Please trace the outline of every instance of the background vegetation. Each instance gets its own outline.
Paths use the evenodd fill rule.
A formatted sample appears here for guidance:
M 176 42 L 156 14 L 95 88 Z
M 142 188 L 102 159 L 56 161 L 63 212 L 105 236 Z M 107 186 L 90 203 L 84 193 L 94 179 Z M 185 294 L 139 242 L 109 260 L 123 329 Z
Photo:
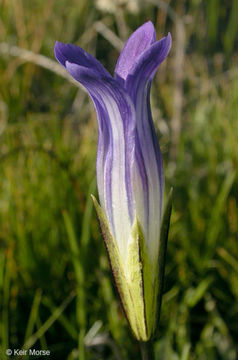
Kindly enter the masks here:
M 112 72 L 122 45 L 132 31 L 149 19 L 154 23 L 159 38 L 172 32 L 173 47 L 168 59 L 160 68 L 153 85 L 152 94 L 152 111 L 164 158 L 167 189 L 174 186 L 174 204 L 168 248 L 165 291 L 159 332 L 154 348 L 158 360 L 214 359 L 235 360 L 238 356 L 238 210 L 237 206 L 238 182 L 238 43 L 237 0 L 224 1 L 216 0 L 146 0 L 142 1 L 90 0 L 0 0 L 0 9 L 0 345 L 1 359 L 6 359 L 5 348 L 23 348 L 50 349 L 52 359 L 135 359 L 139 357 L 139 349 L 130 334 L 113 287 L 106 254 L 89 194 L 96 194 L 95 173 L 95 161 L 97 141 L 96 115 L 89 97 L 79 86 L 69 81 L 64 72 L 54 61 L 53 48 L 56 40 L 78 44 L 94 55 Z

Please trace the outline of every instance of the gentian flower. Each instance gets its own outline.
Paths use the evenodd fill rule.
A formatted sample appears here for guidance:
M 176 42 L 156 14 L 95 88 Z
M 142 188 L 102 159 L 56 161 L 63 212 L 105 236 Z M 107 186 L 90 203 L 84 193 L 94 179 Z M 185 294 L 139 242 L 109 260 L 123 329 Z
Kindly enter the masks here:
M 162 217 L 164 182 L 162 158 L 151 115 L 150 102 L 150 90 L 152 80 L 158 67 L 167 56 L 171 46 L 171 34 L 156 42 L 156 34 L 153 24 L 149 21 L 137 29 L 130 37 L 126 43 L 118 59 L 113 78 L 98 60 L 78 46 L 56 42 L 55 49 L 55 57 L 66 69 L 71 76 L 86 88 L 93 101 L 97 114 L 98 125 L 97 174 L 97 182 L 100 204 L 93 198 L 97 214 L 108 253 L 111 267 L 123 307 L 131 328 L 136 338 L 141 341 L 148 341 L 155 332 L 161 302 L 165 255 L 168 229 L 171 207 L 169 202 L 162 224 Z

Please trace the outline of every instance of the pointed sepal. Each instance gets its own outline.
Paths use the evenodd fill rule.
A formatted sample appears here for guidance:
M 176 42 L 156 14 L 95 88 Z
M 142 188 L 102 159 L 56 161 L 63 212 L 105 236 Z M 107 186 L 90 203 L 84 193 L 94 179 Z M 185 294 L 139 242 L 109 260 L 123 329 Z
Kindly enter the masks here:
M 128 251 L 123 260 L 120 254 L 115 240 L 111 233 L 109 225 L 105 215 L 101 207 L 94 196 L 92 196 L 99 223 L 109 258 L 110 264 L 116 287 L 118 291 L 123 309 L 132 331 L 136 339 L 140 341 L 146 341 L 149 339 L 148 335 L 146 319 L 146 312 L 144 295 L 143 270 L 143 265 L 141 259 L 140 243 L 144 241 L 143 236 L 139 231 L 139 226 L 136 220 L 134 224 L 133 224 L 128 245 Z
M 164 209 L 161 226 L 160 237 L 159 247 L 158 266 L 158 283 L 157 290 L 158 288 L 157 305 L 157 327 L 158 329 L 162 299 L 163 292 L 164 278 L 165 269 L 166 255 L 167 246 L 168 238 L 172 208 L 172 204 L 173 188 L 171 188 L 169 193 L 167 199 Z
M 155 333 L 158 321 L 160 311 L 162 295 L 166 252 L 168 235 L 172 205 L 172 190 L 168 197 L 162 221 L 159 245 L 159 249 L 158 262 L 152 264 L 141 226 L 136 216 L 129 235 L 127 252 L 123 258 L 120 253 L 116 242 L 113 236 L 107 219 L 101 207 L 93 195 L 92 198 L 107 251 L 113 276 L 127 320 L 136 339 L 144 342 L 149 340 Z

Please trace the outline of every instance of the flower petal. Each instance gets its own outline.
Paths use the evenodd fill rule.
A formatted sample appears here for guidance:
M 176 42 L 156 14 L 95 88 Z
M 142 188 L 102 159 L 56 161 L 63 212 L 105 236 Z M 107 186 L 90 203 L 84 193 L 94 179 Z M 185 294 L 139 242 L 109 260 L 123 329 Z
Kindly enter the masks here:
M 153 25 L 151 21 L 148 21 L 140 27 L 130 36 L 125 45 L 118 59 L 115 70 L 115 76 L 117 79 L 120 78 L 125 80 L 132 67 L 139 56 L 155 42 L 156 38 L 155 30 Z
M 96 71 L 66 61 L 66 68 L 69 73 L 87 89 L 94 103 L 97 113 L 99 131 L 98 136 L 97 176 L 99 196 L 101 205 L 109 221 L 112 233 L 116 240 L 121 254 L 126 254 L 129 237 L 133 220 L 133 211 L 131 181 L 131 172 L 134 162 L 135 132 L 135 109 L 129 97 L 124 90 L 112 77 L 108 77 L 101 75 Z
M 92 69 L 98 72 L 107 76 L 111 76 L 108 72 L 98 60 L 84 50 L 78 46 L 71 44 L 66 44 L 56 41 L 54 50 L 56 59 L 65 67 L 66 67 L 66 61 L 69 61 L 70 63 L 74 63 L 84 67 Z
M 138 90 L 141 86 L 146 84 L 149 80 L 152 80 L 155 73 L 157 69 L 167 56 L 170 50 L 172 41 L 170 32 L 167 36 L 156 42 L 143 52 L 136 60 L 130 70 L 127 76 L 125 86 L 132 98 L 135 98 Z
M 145 167 L 144 171 L 148 180 L 148 198 L 147 223 L 145 223 L 145 212 L 140 204 L 136 200 L 136 212 L 145 234 L 149 249 L 150 257 L 157 259 L 158 237 L 160 226 L 160 222 L 162 211 L 163 189 L 164 180 L 163 177 L 163 164 L 158 142 L 155 131 L 150 108 L 150 92 L 151 82 L 156 70 L 167 55 L 171 46 L 171 34 L 157 42 L 144 52 L 137 60 L 128 74 L 124 85 L 134 104 L 136 110 L 137 134 L 136 138 L 138 139 L 137 152 L 141 152 L 141 159 L 140 163 Z M 136 189 L 139 188 L 138 181 L 136 182 Z M 135 194 L 139 191 L 134 190 Z

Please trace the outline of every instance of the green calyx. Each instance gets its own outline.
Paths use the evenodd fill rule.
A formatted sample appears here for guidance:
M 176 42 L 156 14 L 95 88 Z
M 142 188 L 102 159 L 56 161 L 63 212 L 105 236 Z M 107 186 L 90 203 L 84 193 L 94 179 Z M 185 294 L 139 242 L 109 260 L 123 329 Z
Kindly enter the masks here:
M 109 258 L 111 269 L 124 311 L 132 331 L 136 339 L 144 342 L 149 340 L 153 335 L 156 329 L 159 309 L 161 301 L 163 276 L 165 259 L 161 259 L 161 252 L 164 253 L 163 258 L 165 257 L 166 245 L 161 246 L 161 243 L 167 242 L 164 235 L 160 238 L 159 257 L 163 264 L 162 268 L 159 263 L 152 264 L 150 259 L 145 241 L 140 224 L 136 217 L 128 241 L 128 250 L 123 260 L 119 252 L 117 244 L 111 233 L 107 219 L 102 209 L 93 195 L 92 197 Z M 171 210 L 171 201 L 170 203 L 169 218 L 166 219 L 168 223 L 167 228 L 168 230 Z M 163 229 L 163 223 L 161 229 Z

